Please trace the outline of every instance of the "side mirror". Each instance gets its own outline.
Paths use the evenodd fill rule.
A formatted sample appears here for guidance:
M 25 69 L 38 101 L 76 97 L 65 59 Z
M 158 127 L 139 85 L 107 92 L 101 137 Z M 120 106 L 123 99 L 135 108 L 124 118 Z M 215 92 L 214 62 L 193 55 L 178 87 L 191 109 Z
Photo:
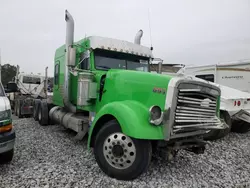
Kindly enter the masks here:
M 7 83 L 5 90 L 5 93 L 18 92 L 18 87 L 16 83 L 14 82 L 11 82 Z

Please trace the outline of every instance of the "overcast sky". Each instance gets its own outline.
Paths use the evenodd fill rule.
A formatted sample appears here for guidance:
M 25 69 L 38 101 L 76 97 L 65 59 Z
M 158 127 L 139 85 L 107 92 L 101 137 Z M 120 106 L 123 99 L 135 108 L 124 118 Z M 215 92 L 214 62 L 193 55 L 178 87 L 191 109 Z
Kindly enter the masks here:
M 242 59 L 250 59 L 250 0 L 141 0 L 73 0 L 69 1 L 63 0 L 1 0 L 0 5 L 0 44 L 2 59 L 2 64 L 7 63 L 15 65 L 20 64 L 21 71 L 30 72 L 39 72 L 44 73 L 45 66 L 49 66 L 49 74 L 53 75 L 53 61 L 55 49 L 65 42 L 65 27 L 64 12 L 66 8 L 73 15 L 75 22 L 75 40 L 79 40 L 86 35 L 96 35 L 133 41 L 136 33 L 139 29 L 143 29 L 144 33 L 142 40 L 143 45 L 150 46 L 150 34 L 148 18 L 148 8 L 150 12 L 152 39 L 154 50 L 154 56 L 164 59 L 164 63 L 205 64 L 210 64 L 222 61 L 230 61 Z

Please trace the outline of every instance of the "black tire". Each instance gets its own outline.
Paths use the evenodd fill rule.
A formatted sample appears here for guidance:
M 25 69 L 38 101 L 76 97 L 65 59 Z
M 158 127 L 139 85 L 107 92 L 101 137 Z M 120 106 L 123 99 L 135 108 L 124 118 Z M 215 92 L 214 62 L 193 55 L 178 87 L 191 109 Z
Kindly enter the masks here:
M 17 100 L 15 98 L 14 103 L 14 115 L 17 116 Z
M 54 125 L 55 124 L 52 119 L 51 120 L 48 114 L 48 123 L 50 125 Z M 52 104 L 48 104 L 48 112 L 49 114 L 50 110 L 55 106 Z
M 48 106 L 46 101 L 41 101 L 41 102 L 38 109 L 38 121 L 40 125 L 44 126 L 48 125 L 48 117 L 49 119 L 48 114 Z
M 241 120 L 234 120 L 232 123 L 232 132 L 241 133 L 245 133 L 249 131 L 250 129 L 250 124 Z
M 5 164 L 11 162 L 13 158 L 14 154 L 14 149 L 11 150 L 4 153 L 0 154 L 0 164 Z
M 225 122 L 229 127 L 225 129 L 221 130 L 212 130 L 208 133 L 205 136 L 204 134 L 204 139 L 207 140 L 216 140 L 224 137 L 231 131 L 232 125 L 232 121 L 230 116 L 228 112 L 224 111 L 221 111 L 220 114 L 221 119 L 225 121 Z
M 129 143 L 124 146 L 124 142 L 121 141 L 120 148 L 125 148 L 134 147 L 135 149 L 136 155 L 132 155 L 133 152 L 130 152 L 129 157 L 133 156 L 134 160 L 129 167 L 125 168 L 126 169 L 121 169 L 114 167 L 107 161 L 106 156 L 103 155 L 107 148 L 104 147 L 105 141 L 111 134 L 115 133 L 119 134 L 121 133 L 121 129 L 119 124 L 116 120 L 112 120 L 104 124 L 104 125 L 97 134 L 96 137 L 94 147 L 94 152 L 95 158 L 99 166 L 104 173 L 113 178 L 120 180 L 132 180 L 136 178 L 141 175 L 145 171 L 146 171 L 150 163 L 152 155 L 152 146 L 150 141 L 144 140 L 134 139 L 124 135 L 128 140 L 132 140 L 133 143 Z M 125 149 L 123 150 L 120 160 L 125 159 L 125 165 L 129 164 L 129 161 L 125 157 L 125 153 L 127 156 Z M 119 141 L 117 141 L 116 146 L 119 145 Z M 111 150 L 114 151 L 114 146 Z M 110 146 L 111 148 L 111 141 Z M 111 152 L 108 153 L 111 154 Z
M 21 110 L 22 108 L 21 109 L 23 102 L 23 101 L 19 99 L 17 101 L 17 116 L 18 118 L 22 118 Z
M 41 100 L 39 99 L 35 99 L 33 102 L 33 117 L 35 121 L 38 121 L 38 112 L 39 106 L 41 102 Z

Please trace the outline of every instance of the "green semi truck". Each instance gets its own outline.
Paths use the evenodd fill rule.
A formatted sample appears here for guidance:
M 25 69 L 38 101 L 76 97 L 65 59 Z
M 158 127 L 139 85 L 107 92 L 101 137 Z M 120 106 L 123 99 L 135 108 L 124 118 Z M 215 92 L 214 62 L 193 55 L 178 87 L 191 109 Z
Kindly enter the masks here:
M 141 45 L 142 29 L 138 32 L 133 42 L 95 36 L 87 37 L 74 43 L 74 21 L 67 9 L 65 13 L 66 27 L 66 43 L 56 50 L 54 61 L 54 79 L 53 94 L 51 102 L 47 100 L 36 100 L 34 110 L 34 118 L 38 120 L 40 125 L 59 124 L 76 132 L 76 139 L 82 139 L 88 132 L 88 149 L 93 148 L 95 158 L 99 166 L 108 176 L 122 180 L 131 180 L 136 178 L 146 170 L 151 160 L 152 153 L 160 151 L 170 157 L 175 155 L 178 150 L 185 149 L 198 153 L 203 152 L 205 144 L 202 136 L 211 130 L 220 129 L 225 129 L 226 125 L 220 119 L 220 89 L 207 83 L 196 81 L 184 76 L 178 77 L 150 73 L 149 66 L 153 58 L 152 49 Z

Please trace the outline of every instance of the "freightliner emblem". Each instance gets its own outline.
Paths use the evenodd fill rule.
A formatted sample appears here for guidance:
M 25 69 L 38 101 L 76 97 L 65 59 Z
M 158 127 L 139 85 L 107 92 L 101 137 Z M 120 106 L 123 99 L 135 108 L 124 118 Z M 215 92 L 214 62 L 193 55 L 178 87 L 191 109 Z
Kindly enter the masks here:
M 162 88 L 155 88 L 157 87 L 153 88 L 153 92 L 155 93 L 159 93 L 166 94 L 166 89 Z

